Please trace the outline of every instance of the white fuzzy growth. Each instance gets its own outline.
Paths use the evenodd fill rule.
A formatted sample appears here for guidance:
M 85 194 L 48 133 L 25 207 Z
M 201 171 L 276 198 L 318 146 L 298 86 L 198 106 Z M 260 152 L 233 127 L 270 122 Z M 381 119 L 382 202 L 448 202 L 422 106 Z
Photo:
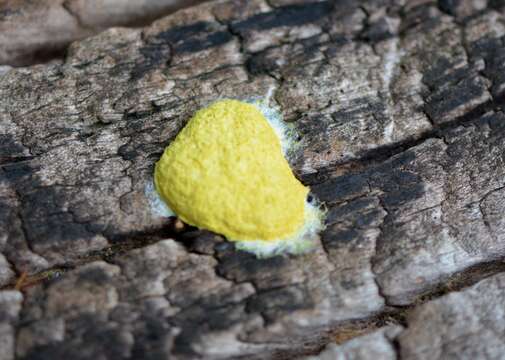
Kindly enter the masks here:
M 146 184 L 144 192 L 154 214 L 161 217 L 172 217 L 176 215 L 162 199 L 156 190 L 153 181 L 150 181 Z
M 259 258 L 264 258 L 286 253 L 293 254 L 298 254 L 305 253 L 314 249 L 317 243 L 318 233 L 324 229 L 324 219 L 325 213 L 319 205 L 315 205 L 307 202 L 305 208 L 305 221 L 303 227 L 295 234 L 289 238 L 272 240 L 268 241 L 263 240 L 235 241 L 235 248 L 253 253 Z
M 296 148 L 298 144 L 296 133 L 294 126 L 283 121 L 280 111 L 276 108 L 271 107 L 267 105 L 269 103 L 266 101 L 258 101 L 254 102 L 250 102 L 254 105 L 259 109 L 270 125 L 276 134 L 280 141 L 282 151 L 285 157 L 289 160 L 291 154 Z

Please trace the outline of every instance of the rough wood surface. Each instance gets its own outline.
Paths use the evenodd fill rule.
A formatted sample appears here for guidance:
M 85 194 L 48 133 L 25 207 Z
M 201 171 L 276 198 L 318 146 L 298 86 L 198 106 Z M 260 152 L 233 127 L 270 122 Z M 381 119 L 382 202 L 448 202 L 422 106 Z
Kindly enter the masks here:
M 505 5 L 498 1 L 323 1 L 312 3 L 285 0 L 212 2 L 175 13 L 143 29 L 113 29 L 71 45 L 63 63 L 0 71 L 0 284 L 0 319 L 1 359 L 164 359 L 254 357 L 292 357 L 316 350 L 320 344 L 359 321 L 363 329 L 394 323 L 395 328 L 363 342 L 393 356 L 444 358 L 464 353 L 470 358 L 495 358 L 502 352 L 489 352 L 485 346 L 465 346 L 484 341 L 494 348 L 504 330 L 490 317 L 505 300 L 502 275 L 483 281 L 469 290 L 458 291 L 505 269 L 505 116 L 502 111 L 505 85 Z M 153 212 L 144 192 L 151 180 L 154 162 L 195 110 L 218 98 L 264 98 L 268 96 L 300 133 L 302 146 L 292 164 L 296 173 L 328 207 L 327 227 L 315 252 L 304 255 L 256 259 L 215 235 L 193 229 L 180 229 Z M 469 326 L 466 306 L 476 313 Z M 437 317 L 447 313 L 451 326 Z M 430 300 L 447 292 L 456 292 L 440 299 Z M 489 294 L 476 301 L 478 292 Z M 353 352 L 352 343 L 342 351 Z
M 70 42 L 95 34 L 107 28 L 115 26 L 140 26 L 182 8 L 201 2 L 196 0 L 49 0 L 1 0 L 0 5 L 0 65 L 25 66 L 46 61 L 61 55 Z
M 383 360 L 404 359 L 412 360 L 427 359 L 502 359 L 505 352 L 505 314 L 503 308 L 503 302 L 505 298 L 505 277 L 503 273 L 484 280 L 473 286 L 458 293 L 452 293 L 422 305 L 414 309 L 408 317 L 406 323 L 407 329 L 400 326 L 387 326 L 369 334 L 358 337 L 341 345 L 329 344 L 316 358 L 323 360 L 344 359 L 354 360 L 379 359 Z M 315 359 L 311 357 L 306 360 Z

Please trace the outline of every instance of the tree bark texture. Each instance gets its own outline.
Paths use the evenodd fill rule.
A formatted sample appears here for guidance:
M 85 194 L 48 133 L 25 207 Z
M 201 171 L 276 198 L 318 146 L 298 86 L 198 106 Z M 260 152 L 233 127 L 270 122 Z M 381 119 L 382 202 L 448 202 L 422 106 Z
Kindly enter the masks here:
M 63 62 L 2 71 L 0 78 L 0 279 L 0 338 L 3 344 L 0 359 L 156 359 L 292 358 L 313 352 L 349 328 L 369 333 L 338 345 L 330 345 L 323 353 L 341 352 L 358 359 L 373 352 L 386 359 L 500 358 L 504 352 L 503 304 L 505 300 L 505 216 L 505 117 L 503 113 L 505 82 L 505 2 L 495 1 L 348 1 L 231 0 L 206 3 L 174 13 L 142 29 L 114 28 L 70 45 Z M 299 132 L 301 145 L 292 163 L 295 173 L 328 208 L 327 224 L 313 253 L 258 259 L 209 232 L 179 227 L 154 213 L 144 191 L 152 181 L 153 165 L 164 149 L 196 110 L 219 98 L 268 99 Z

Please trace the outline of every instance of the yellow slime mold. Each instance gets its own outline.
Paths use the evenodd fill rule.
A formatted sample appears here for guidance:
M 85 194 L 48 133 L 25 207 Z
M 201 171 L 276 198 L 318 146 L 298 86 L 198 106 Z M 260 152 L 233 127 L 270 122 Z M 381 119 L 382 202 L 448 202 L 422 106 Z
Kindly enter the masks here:
M 176 138 L 165 150 L 161 158 L 156 164 L 154 178 L 156 189 L 162 198 L 177 215 L 186 223 L 222 234 L 230 240 L 256 240 L 271 241 L 288 238 L 298 232 L 304 226 L 306 198 L 309 189 L 302 185 L 294 176 L 282 152 L 280 141 L 273 129 L 258 108 L 254 105 L 234 100 L 221 100 L 197 112 Z

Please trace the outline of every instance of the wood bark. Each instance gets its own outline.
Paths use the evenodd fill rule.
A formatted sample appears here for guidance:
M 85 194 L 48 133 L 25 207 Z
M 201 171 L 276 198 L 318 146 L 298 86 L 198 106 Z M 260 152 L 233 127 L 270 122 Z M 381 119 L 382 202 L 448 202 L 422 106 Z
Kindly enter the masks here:
M 174 12 L 181 8 L 193 5 L 202 1 L 194 0 L 49 0 L 3 0 L 0 4 L 0 65 L 25 66 L 49 61 L 61 57 L 69 43 L 92 35 L 114 26 L 144 26 L 153 20 Z
M 351 340 L 389 358 L 498 358 L 503 351 L 504 330 L 500 306 L 505 300 L 503 274 L 484 279 L 505 269 L 505 122 L 503 94 L 505 87 L 505 4 L 499 1 L 339 1 L 229 0 L 208 3 L 177 12 L 143 29 L 114 28 L 69 46 L 64 62 L 7 70 L 0 75 L 0 284 L 0 336 L 2 343 L 1 359 L 158 359 L 291 358 L 313 352 L 348 328 L 360 328 L 360 333 L 390 324 L 375 333 Z M 187 227 L 182 229 L 154 212 L 146 195 L 155 162 L 194 111 L 219 98 L 268 99 L 300 133 L 300 146 L 291 163 L 296 174 L 328 208 L 327 225 L 315 250 L 309 254 L 261 259 L 240 251 L 217 235 Z M 324 350 L 353 353 L 356 343 L 345 343 L 343 348 Z

